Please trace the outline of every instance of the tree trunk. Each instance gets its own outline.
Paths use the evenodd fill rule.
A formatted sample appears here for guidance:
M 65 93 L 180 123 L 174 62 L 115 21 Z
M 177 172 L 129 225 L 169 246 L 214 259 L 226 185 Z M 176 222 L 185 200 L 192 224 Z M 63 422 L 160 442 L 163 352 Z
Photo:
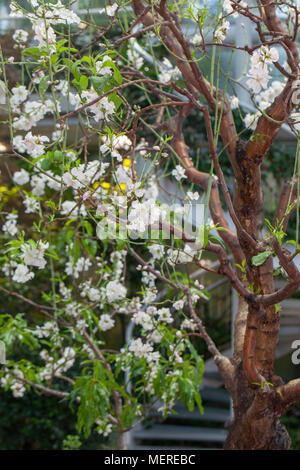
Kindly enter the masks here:
M 232 424 L 224 446 L 224 450 L 287 450 L 290 448 L 291 442 L 286 429 L 280 421 L 274 414 L 272 414 L 246 421 L 239 419 L 234 420 Z
M 257 387 L 249 385 L 241 364 L 235 370 L 235 380 L 234 378 L 235 390 L 231 390 L 234 410 L 234 417 L 230 425 L 228 435 L 224 445 L 224 449 L 229 450 L 289 450 L 291 443 L 287 430 L 282 424 L 279 419 L 282 409 L 280 396 L 275 390 L 257 389 Z
M 117 438 L 118 450 L 126 450 L 127 448 L 125 434 L 124 432 L 119 431 L 118 434 Z

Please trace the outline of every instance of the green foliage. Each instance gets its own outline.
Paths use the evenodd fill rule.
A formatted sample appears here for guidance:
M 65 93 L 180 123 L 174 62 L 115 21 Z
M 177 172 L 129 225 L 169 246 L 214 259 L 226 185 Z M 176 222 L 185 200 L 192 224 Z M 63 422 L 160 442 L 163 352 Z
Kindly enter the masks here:
M 273 253 L 272 251 L 268 251 L 268 250 L 262 253 L 259 253 L 259 254 L 252 257 L 252 264 L 255 266 L 261 266 Z
M 74 390 L 80 398 L 80 403 L 78 411 L 78 423 L 77 427 L 79 432 L 83 431 L 86 438 L 90 435 L 92 427 L 97 419 L 101 416 L 101 418 L 105 419 L 108 412 L 109 402 L 109 390 L 104 386 L 103 382 L 95 377 L 83 376 L 76 379 Z
M 0 315 L 0 338 L 5 344 L 7 353 L 10 354 L 16 342 L 20 342 L 20 343 L 25 345 L 31 349 L 37 348 L 38 342 L 36 338 L 29 329 L 26 321 L 23 314 L 19 313 L 14 316 L 7 315 Z
M 0 389 L 0 411 L 1 415 L 0 432 L 0 450 L 61 450 L 63 447 L 63 442 L 68 434 L 75 434 L 76 416 L 67 403 L 62 401 L 58 401 L 56 397 L 49 397 L 41 395 L 37 395 L 34 391 L 28 393 L 22 398 L 14 398 L 11 393 Z M 82 443 L 81 449 L 96 449 L 101 447 L 103 440 L 94 433 L 86 441 L 83 436 L 78 437 Z
M 78 435 L 67 435 L 65 439 L 63 441 L 63 450 L 77 450 L 81 447 L 82 443 Z
M 282 228 L 282 222 L 275 226 L 272 225 L 268 219 L 265 219 L 265 221 L 270 232 L 274 237 L 276 237 L 280 245 L 282 244 L 283 240 L 286 235 Z M 292 206 L 289 206 L 287 210 L 287 214 L 291 212 Z

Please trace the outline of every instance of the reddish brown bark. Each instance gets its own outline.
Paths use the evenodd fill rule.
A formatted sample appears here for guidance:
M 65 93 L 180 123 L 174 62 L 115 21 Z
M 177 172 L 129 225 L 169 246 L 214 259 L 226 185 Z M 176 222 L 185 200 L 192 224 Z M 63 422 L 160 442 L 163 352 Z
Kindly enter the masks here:
M 181 30 L 180 23 L 175 13 L 168 10 L 167 2 L 163 1 L 150 12 L 140 0 L 133 0 L 134 12 L 145 27 L 164 21 L 160 28 L 160 38 L 172 55 L 174 61 L 181 72 L 186 87 L 180 88 L 174 84 L 174 89 L 187 97 L 188 102 L 171 121 L 164 125 L 172 139 L 171 143 L 186 170 L 187 178 L 204 190 L 208 188 L 209 175 L 198 170 L 192 162 L 184 139 L 183 122 L 192 108 L 204 115 L 208 143 L 218 182 L 214 181 L 211 190 L 210 207 L 213 220 L 226 230 L 219 233 L 237 264 L 246 259 L 246 273 L 231 266 L 227 253 L 220 245 L 208 242 L 205 249 L 216 254 L 220 263 L 219 274 L 225 275 L 239 294 L 239 307 L 234 326 L 234 350 L 232 359 L 224 358 L 209 338 L 201 321 L 197 321 L 197 317 L 190 302 L 190 313 L 218 366 L 233 400 L 234 416 L 225 445 L 225 449 L 289 449 L 290 439 L 279 419 L 289 408 L 300 401 L 300 380 L 284 385 L 282 379 L 274 373 L 274 360 L 280 326 L 280 315 L 275 310 L 275 304 L 290 296 L 300 286 L 300 275 L 291 258 L 280 246 L 276 238 L 270 237 L 267 244 L 263 239 L 262 232 L 264 204 L 260 167 L 264 156 L 274 141 L 282 124 L 287 121 L 293 107 L 292 98 L 293 86 L 298 73 L 298 57 L 295 37 L 288 35 L 276 14 L 275 4 L 270 0 L 261 0 L 258 4 L 261 16 L 233 1 L 232 5 L 242 14 L 254 22 L 262 43 L 269 40 L 280 45 L 285 51 L 292 73 L 286 73 L 279 64 L 274 64 L 288 79 L 283 90 L 258 121 L 257 126 L 249 142 L 238 138 L 231 109 L 222 91 L 216 92 L 215 88 L 211 88 L 191 54 L 188 43 Z M 209 109 L 221 115 L 220 134 L 233 170 L 235 180 L 233 202 L 217 157 L 210 119 Z M 253 256 L 267 250 L 273 250 L 289 279 L 286 285 L 276 292 L 274 286 L 272 255 L 260 266 L 254 266 L 252 260 Z M 285 229 L 289 218 L 286 212 L 287 204 L 297 196 L 289 183 L 285 184 L 274 222 L 281 221 Z M 219 188 L 222 190 L 227 207 L 236 229 L 230 230 L 225 219 L 220 199 Z M 263 21 L 268 29 L 268 35 L 261 27 Z

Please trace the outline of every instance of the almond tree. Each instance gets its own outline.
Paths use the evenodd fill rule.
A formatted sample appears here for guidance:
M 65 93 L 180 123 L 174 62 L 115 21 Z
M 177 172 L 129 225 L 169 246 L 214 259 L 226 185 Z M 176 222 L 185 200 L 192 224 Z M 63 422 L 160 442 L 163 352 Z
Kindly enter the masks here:
M 300 251 L 296 232 L 294 254 L 286 250 L 284 238 L 291 214 L 295 210 L 299 221 L 299 171 L 297 146 L 293 177 L 284 183 L 276 214 L 267 234 L 263 234 L 264 205 L 261 164 L 283 124 L 288 124 L 297 139 L 298 56 L 297 52 L 298 14 L 296 3 L 261 1 L 254 4 L 229 0 L 219 3 L 216 15 L 212 15 L 207 4 L 200 8 L 186 3 L 132 0 L 133 16 L 128 27 L 125 4 L 107 5 L 105 27 L 93 23 L 89 14 L 81 18 L 60 1 L 47 3 L 41 0 L 30 0 L 30 9 L 24 9 L 15 1 L 11 2 L 12 16 L 25 15 L 32 23 L 34 45 L 29 44 L 26 35 L 18 33 L 15 40 L 23 52 L 20 64 L 30 77 L 12 88 L 5 71 L 15 60 L 2 56 L 3 81 L 6 89 L 11 148 L 6 155 L 20 163 L 21 169 L 13 174 L 13 183 L 20 191 L 27 214 L 34 214 L 29 228 L 23 223 L 21 232 L 17 213 L 3 203 L 3 250 L 2 267 L 7 281 L 0 289 L 8 299 L 15 299 L 41 313 L 46 320 L 36 327 L 21 315 L 2 317 L 0 336 L 10 345 L 15 332 L 16 339 L 38 350 L 45 365 L 35 365 L 30 361 L 8 362 L 1 380 L 2 385 L 21 398 L 27 387 L 79 403 L 79 429 L 88 432 L 96 425 L 105 436 L 113 429 L 118 432 L 119 447 L 124 448 L 124 433 L 145 416 L 157 398 L 163 402 L 162 411 L 167 412 L 178 398 L 186 401 L 192 410 L 195 402 L 202 408 L 198 389 L 203 363 L 189 338 L 199 336 L 206 342 L 233 401 L 234 416 L 225 445 L 226 449 L 288 449 L 291 441 L 279 418 L 300 401 L 300 379 L 286 383 L 274 373 L 274 359 L 280 326 L 279 303 L 293 295 L 300 283 L 300 274 L 293 261 Z M 198 302 L 208 299 L 205 288 L 175 267 L 191 260 L 200 268 L 226 277 L 239 296 L 239 306 L 234 327 L 234 349 L 232 358 L 225 357 L 207 333 L 198 312 Z M 220 88 L 220 53 L 227 48 L 234 54 L 243 51 L 249 58 L 247 87 L 257 112 L 245 117 L 246 131 L 253 130 L 250 139 L 236 129 L 237 120 L 232 109 L 238 106 L 237 97 L 228 97 L 229 67 L 225 77 L 225 86 Z M 176 208 L 170 216 L 154 194 L 160 184 L 162 172 L 179 183 L 188 201 L 199 198 L 198 188 L 206 198 L 205 219 L 195 236 L 177 223 Z M 189 153 L 185 124 L 191 114 L 201 120 L 208 144 L 211 172 L 200 171 Z M 115 327 L 115 319 L 124 315 L 136 325 L 136 338 L 116 352 L 106 348 L 102 333 Z M 260 41 L 252 48 L 225 42 L 232 18 L 239 16 L 252 23 Z M 140 275 L 140 289 L 129 295 L 127 257 Z M 287 279 L 286 285 L 276 291 L 274 285 L 273 257 L 277 257 Z M 225 151 L 234 175 L 234 191 L 229 190 L 219 158 Z M 43 135 L 38 123 L 51 114 L 53 118 L 53 136 Z M 219 260 L 219 269 L 212 269 L 201 259 L 205 252 L 213 254 Z M 182 31 L 185 18 L 194 24 L 196 34 L 191 38 Z M 209 73 L 201 66 L 208 49 L 213 48 Z M 213 238 L 207 216 L 207 205 L 220 239 Z M 79 48 L 76 41 L 93 29 L 92 39 Z M 161 294 L 158 287 L 169 294 L 166 307 L 160 308 Z M 77 360 L 81 372 L 75 377 L 67 374 Z M 223 213 L 225 204 L 235 228 L 230 228 Z M 270 83 L 274 69 L 282 76 L 281 82 Z M 129 392 L 123 372 L 128 374 L 133 386 Z M 147 164 L 140 173 L 137 166 L 142 157 Z M 90 159 L 93 141 L 96 145 L 96 159 Z M 67 109 L 62 109 L 62 95 L 67 97 Z M 151 57 L 151 67 L 144 62 L 144 57 Z M 72 127 L 75 118 L 77 127 L 75 139 Z M 149 249 L 145 255 L 135 244 Z M 137 96 L 142 106 L 134 105 Z M 61 382 L 69 389 L 60 390 Z M 32 102 L 35 92 L 40 98 Z

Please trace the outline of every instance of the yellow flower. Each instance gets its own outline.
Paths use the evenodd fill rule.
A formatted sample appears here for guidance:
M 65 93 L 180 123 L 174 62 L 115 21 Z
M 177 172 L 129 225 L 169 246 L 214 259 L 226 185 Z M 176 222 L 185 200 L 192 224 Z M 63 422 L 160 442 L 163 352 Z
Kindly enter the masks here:
M 8 191 L 8 187 L 6 186 L 0 186 L 0 193 L 4 193 Z
M 130 168 L 131 164 L 131 160 L 127 158 L 126 157 L 123 161 L 123 166 L 127 168 Z
M 110 183 L 106 182 L 103 182 L 101 185 L 103 189 L 109 189 L 110 187 Z
M 93 189 L 97 189 L 99 187 L 100 183 L 99 182 L 95 182 L 93 185 Z
M 125 191 L 126 187 L 126 184 L 124 183 L 120 183 L 120 187 L 122 191 Z
M 15 187 L 11 188 L 8 192 L 8 195 L 11 196 L 12 196 L 18 192 L 19 192 L 19 189 L 21 188 Z

